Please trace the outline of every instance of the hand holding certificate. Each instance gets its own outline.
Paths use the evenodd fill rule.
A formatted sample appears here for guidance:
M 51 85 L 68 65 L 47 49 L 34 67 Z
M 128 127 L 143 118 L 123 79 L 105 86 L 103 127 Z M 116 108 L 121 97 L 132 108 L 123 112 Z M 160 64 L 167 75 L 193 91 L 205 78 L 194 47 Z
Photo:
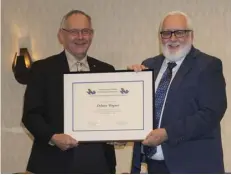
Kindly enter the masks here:
M 123 71 L 119 71 L 108 73 L 86 73 L 64 74 L 64 132 L 70 135 L 79 141 L 113 141 L 136 140 L 143 140 L 153 127 L 153 72 L 151 70 L 140 72 Z

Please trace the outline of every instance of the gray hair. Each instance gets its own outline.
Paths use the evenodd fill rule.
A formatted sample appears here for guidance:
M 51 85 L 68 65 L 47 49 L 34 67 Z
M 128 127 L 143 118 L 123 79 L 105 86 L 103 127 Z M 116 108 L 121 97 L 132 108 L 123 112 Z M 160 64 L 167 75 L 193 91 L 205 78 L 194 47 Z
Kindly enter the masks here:
M 161 31 L 163 26 L 163 23 L 166 18 L 167 17 L 173 15 L 181 15 L 185 17 L 186 19 L 187 25 L 187 29 L 192 30 L 193 30 L 192 21 L 189 16 L 185 13 L 180 11 L 172 11 L 168 13 L 167 13 L 163 19 L 160 24 L 159 31 Z
M 63 16 L 60 26 L 60 28 L 62 28 L 66 25 L 66 21 L 67 21 L 69 17 L 75 14 L 80 14 L 85 16 L 85 18 L 86 16 L 89 22 L 91 26 L 92 25 L 91 18 L 89 15 L 84 12 L 80 10 L 73 10 L 69 11 L 66 15 Z

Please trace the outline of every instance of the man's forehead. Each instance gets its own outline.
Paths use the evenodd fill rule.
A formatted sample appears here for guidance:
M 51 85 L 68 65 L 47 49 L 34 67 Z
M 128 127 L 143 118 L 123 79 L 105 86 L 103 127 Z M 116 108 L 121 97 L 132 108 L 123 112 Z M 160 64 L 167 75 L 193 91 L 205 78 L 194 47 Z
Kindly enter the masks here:
M 78 27 L 76 28 L 81 27 L 79 28 L 86 27 L 90 27 L 90 23 L 87 17 L 81 14 L 75 14 L 71 15 L 69 18 L 68 16 L 67 22 L 66 20 L 68 26 L 73 27 Z
M 162 28 L 165 29 L 183 29 L 187 28 L 187 22 L 186 18 L 182 15 L 172 15 L 168 16 L 164 19 Z

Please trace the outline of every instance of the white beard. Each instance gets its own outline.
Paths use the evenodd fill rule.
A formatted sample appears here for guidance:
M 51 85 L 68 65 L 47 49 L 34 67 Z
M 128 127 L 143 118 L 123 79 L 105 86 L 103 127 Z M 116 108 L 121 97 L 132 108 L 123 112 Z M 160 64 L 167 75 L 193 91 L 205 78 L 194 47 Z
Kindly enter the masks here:
M 162 52 L 166 59 L 171 62 L 175 62 L 182 59 L 183 58 L 190 52 L 192 45 L 193 44 L 189 43 L 187 44 L 181 48 L 176 52 L 174 53 L 170 53 L 168 47 L 167 49 L 168 44 L 163 45 L 162 43 L 161 46 Z

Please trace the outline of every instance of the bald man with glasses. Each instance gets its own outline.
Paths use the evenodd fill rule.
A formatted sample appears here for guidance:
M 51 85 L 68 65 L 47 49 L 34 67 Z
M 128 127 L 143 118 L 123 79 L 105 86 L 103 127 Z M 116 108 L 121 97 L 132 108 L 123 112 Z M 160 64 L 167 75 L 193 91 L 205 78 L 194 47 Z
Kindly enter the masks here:
M 85 71 L 86 72 L 99 72 L 103 71 L 107 72 L 111 72 L 115 70 L 113 66 L 87 55 L 87 53 L 92 41 L 94 33 L 91 22 L 91 17 L 82 11 L 76 10 L 72 10 L 63 17 L 58 34 L 59 40 L 65 49 L 60 53 L 38 61 L 34 62 L 31 69 L 29 81 L 26 89 L 24 101 L 24 107 L 22 121 L 25 126 L 34 137 L 34 141 L 28 163 L 27 167 L 27 171 L 38 174 L 67 174 L 71 173 L 76 174 L 114 174 L 116 170 L 116 161 L 114 145 L 103 142 L 81 143 L 78 142 L 78 138 L 74 138 L 64 133 L 64 115 L 63 78 L 64 73 Z

